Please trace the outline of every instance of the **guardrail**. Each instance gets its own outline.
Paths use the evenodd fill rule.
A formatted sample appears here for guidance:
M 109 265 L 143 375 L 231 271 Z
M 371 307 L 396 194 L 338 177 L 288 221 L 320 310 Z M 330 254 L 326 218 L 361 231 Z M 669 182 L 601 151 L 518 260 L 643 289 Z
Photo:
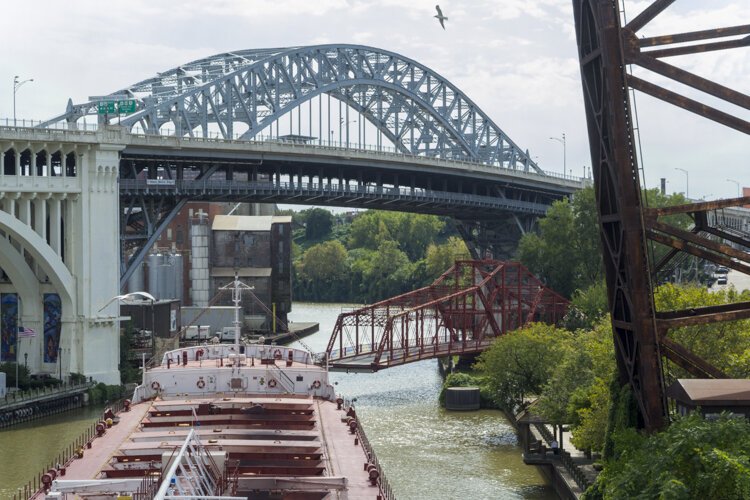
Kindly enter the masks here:
M 0 398 L 0 409 L 4 409 L 16 404 L 33 402 L 53 396 L 62 396 L 85 390 L 95 385 L 89 382 L 85 382 L 80 384 L 68 384 L 64 383 L 55 387 L 47 387 L 23 391 L 7 392 L 5 398 Z

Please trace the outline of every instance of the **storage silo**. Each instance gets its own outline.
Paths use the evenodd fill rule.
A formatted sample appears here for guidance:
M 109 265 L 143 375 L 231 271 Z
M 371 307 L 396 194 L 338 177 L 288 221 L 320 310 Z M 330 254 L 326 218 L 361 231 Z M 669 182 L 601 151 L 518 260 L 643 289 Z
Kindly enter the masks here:
M 126 286 L 128 293 L 143 291 L 145 290 L 144 270 L 144 266 L 143 262 L 138 264 L 128 280 Z
M 157 299 L 161 299 L 161 292 L 159 278 L 159 270 L 162 258 L 161 254 L 149 254 L 146 259 L 148 275 L 148 292 Z
M 173 257 L 173 264 L 175 275 L 175 298 L 179 299 L 181 304 L 184 304 L 183 287 L 184 257 L 180 254 L 175 254 Z
M 191 269 L 190 273 L 192 293 L 191 295 L 193 306 L 204 307 L 208 305 L 210 295 L 209 282 L 208 254 L 209 234 L 209 227 L 207 214 L 199 213 L 197 217 L 191 221 L 190 231 L 191 233 Z

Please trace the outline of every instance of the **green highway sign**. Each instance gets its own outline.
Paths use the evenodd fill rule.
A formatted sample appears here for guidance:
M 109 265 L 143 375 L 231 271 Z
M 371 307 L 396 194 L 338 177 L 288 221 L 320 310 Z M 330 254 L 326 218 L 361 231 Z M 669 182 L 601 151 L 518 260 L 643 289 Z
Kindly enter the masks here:
M 116 107 L 115 102 L 111 101 L 109 102 L 99 102 L 97 109 L 98 114 L 116 114 Z
M 136 104 L 135 100 L 129 99 L 131 100 L 124 100 L 118 101 L 118 108 L 120 113 L 134 113 L 136 110 Z
M 98 114 L 111 114 L 134 113 L 136 110 L 136 101 L 132 99 L 128 100 L 98 102 L 97 109 Z

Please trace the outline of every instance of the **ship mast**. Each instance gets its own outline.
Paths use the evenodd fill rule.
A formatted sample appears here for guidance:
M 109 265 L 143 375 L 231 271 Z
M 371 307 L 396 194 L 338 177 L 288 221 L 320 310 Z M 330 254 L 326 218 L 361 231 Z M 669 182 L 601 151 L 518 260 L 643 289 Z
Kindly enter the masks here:
M 235 276 L 233 282 L 222 287 L 219 288 L 222 290 L 227 290 L 231 289 L 232 293 L 232 300 L 234 304 L 234 344 L 235 352 L 239 354 L 239 346 L 241 327 L 241 321 L 240 317 L 241 307 L 242 290 L 253 290 L 254 288 L 239 281 L 238 273 L 235 269 Z

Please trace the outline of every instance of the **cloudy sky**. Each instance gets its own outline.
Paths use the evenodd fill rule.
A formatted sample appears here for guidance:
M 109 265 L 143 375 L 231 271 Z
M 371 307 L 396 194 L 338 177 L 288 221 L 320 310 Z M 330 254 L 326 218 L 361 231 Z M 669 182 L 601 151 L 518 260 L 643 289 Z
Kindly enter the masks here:
M 106 94 L 186 62 L 222 52 L 241 49 L 333 43 L 356 43 L 387 49 L 419 61 L 453 82 L 483 109 L 521 148 L 528 148 L 543 169 L 562 172 L 563 146 L 551 138 L 566 135 L 568 169 L 580 176 L 590 164 L 570 0 L 439 0 L 448 21 L 444 31 L 434 18 L 436 0 L 127 0 L 29 0 L 4 2 L 0 26 L 3 37 L 0 61 L 0 117 L 12 116 L 12 77 L 35 78 L 16 93 L 18 118 L 44 119 L 63 112 L 68 98 L 83 103 L 89 96 Z M 667 191 L 685 191 L 687 179 L 690 197 L 707 199 L 736 196 L 737 182 L 750 187 L 750 137 L 638 94 L 637 105 L 647 186 L 656 188 L 660 177 L 668 178 Z M 750 0 L 721 1 L 679 0 L 641 33 L 649 36 L 750 23 Z M 735 49 L 715 54 L 672 58 L 669 62 L 750 94 L 750 49 Z M 632 18 L 650 2 L 627 1 L 627 18 Z M 748 110 L 728 108 L 730 112 L 750 120 Z M 658 76 L 649 78 L 656 83 L 664 83 Z M 676 167 L 689 171 L 688 177 Z

